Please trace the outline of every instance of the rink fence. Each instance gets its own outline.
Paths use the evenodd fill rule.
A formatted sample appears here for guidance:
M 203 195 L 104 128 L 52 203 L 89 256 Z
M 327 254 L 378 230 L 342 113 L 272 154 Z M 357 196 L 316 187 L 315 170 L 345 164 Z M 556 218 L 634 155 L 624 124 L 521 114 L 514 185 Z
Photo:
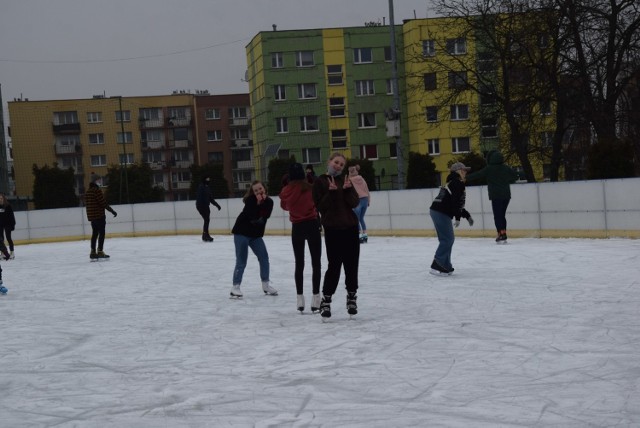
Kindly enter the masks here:
M 640 238 L 640 178 L 548 183 L 525 183 L 511 185 L 512 197 L 507 214 L 509 237 L 559 237 L 598 238 L 619 237 Z M 370 236 L 436 236 L 429 214 L 429 207 L 439 189 L 427 189 L 384 191 L 372 192 L 370 204 L 365 219 Z M 201 234 L 202 220 L 196 210 L 194 200 L 112 206 L 119 213 L 116 218 L 107 212 L 107 237 L 135 237 L 140 236 Z M 82 207 L 15 212 L 17 226 L 12 236 L 16 244 L 89 239 L 91 235 L 91 226 Z M 467 188 L 467 209 L 476 221 L 472 228 L 463 220 L 456 232 L 456 236 L 477 237 L 495 236 L 493 216 L 486 186 L 472 186 Z M 236 218 L 244 206 L 240 198 L 217 200 L 223 208 L 219 211 L 212 206 L 210 232 L 215 235 L 229 234 Z M 274 210 L 267 224 L 267 235 L 289 235 L 291 227 L 287 213 L 280 208 L 278 196 L 274 196 Z

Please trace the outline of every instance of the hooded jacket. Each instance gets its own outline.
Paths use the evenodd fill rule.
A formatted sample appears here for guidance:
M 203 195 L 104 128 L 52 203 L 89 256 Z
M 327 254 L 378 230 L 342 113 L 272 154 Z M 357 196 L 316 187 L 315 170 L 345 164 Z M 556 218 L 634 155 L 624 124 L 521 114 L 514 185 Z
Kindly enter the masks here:
M 252 194 L 244 199 L 244 208 L 237 218 L 232 230 L 232 233 L 246 236 L 252 238 L 259 238 L 264 236 L 265 229 L 267 220 L 271 215 L 274 203 L 272 198 L 268 197 L 260 204 L 258 204 L 256 196 Z
M 329 190 L 329 176 L 326 174 L 321 174 L 315 181 L 313 185 L 313 199 L 317 209 L 320 214 L 322 226 L 329 229 L 347 229 L 358 226 L 358 219 L 353 210 L 359 203 L 359 197 L 357 192 L 353 187 L 343 188 L 344 182 L 344 176 L 338 176 L 334 177 L 335 182 L 337 189 L 333 190 Z
M 465 209 L 466 197 L 466 190 L 465 185 L 460 176 L 457 172 L 451 172 L 447 178 L 447 183 L 441 188 L 439 193 L 432 203 L 430 209 L 436 211 L 446 214 L 451 218 L 458 220 L 462 217 L 468 219 L 470 215 Z
M 207 208 L 210 203 L 219 209 L 222 207 L 218 204 L 213 197 L 211 188 L 204 177 L 198 187 L 196 195 L 196 207 L 201 208 Z
M 519 174 L 509 166 L 505 165 L 503 156 L 499 151 L 494 151 L 489 154 L 486 167 L 474 173 L 467 174 L 466 179 L 467 182 L 479 179 L 486 178 L 489 198 L 490 200 L 507 199 L 511 199 L 510 184 L 515 182 L 519 178 Z

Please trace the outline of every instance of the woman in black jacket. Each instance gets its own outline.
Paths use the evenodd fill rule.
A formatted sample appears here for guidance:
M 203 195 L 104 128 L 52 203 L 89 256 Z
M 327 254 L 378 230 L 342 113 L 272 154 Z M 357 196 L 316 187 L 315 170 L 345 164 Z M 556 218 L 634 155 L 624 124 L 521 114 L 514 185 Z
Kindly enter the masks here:
M 451 263 L 451 257 L 452 247 L 455 239 L 453 226 L 458 227 L 461 217 L 467 219 L 470 225 L 473 225 L 473 220 L 471 216 L 465 208 L 466 196 L 465 184 L 464 181 L 466 174 L 470 169 L 460 162 L 456 162 L 450 168 L 450 173 L 447 178 L 447 182 L 442 188 L 430 207 L 430 215 L 434 224 L 439 242 L 431 267 L 430 273 L 437 275 L 451 275 L 454 269 Z M 452 218 L 456 219 L 452 226 Z
M 15 228 L 16 222 L 13 210 L 5 195 L 0 193 L 0 236 L 2 239 L 3 245 L 4 247 L 4 240 L 5 234 L 8 244 L 9 244 L 10 258 L 14 260 L 14 243 L 12 239 L 11 233 Z

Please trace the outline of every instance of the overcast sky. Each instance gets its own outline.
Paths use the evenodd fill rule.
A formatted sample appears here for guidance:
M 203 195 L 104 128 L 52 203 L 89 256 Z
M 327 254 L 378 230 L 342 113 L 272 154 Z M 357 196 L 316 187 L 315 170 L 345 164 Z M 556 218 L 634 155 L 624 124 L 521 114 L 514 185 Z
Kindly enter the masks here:
M 389 0 L 98 0 L 0 0 L 0 79 L 5 113 L 7 101 L 20 97 L 36 100 L 87 98 L 97 94 L 131 96 L 164 95 L 176 90 L 209 90 L 211 94 L 247 93 L 248 85 L 242 81 L 246 68 L 245 46 L 259 31 L 271 31 L 274 23 L 279 30 L 354 26 L 360 26 L 369 21 L 389 22 Z M 429 0 L 394 0 L 394 16 L 396 25 L 408 18 L 434 16 L 434 12 L 428 8 Z

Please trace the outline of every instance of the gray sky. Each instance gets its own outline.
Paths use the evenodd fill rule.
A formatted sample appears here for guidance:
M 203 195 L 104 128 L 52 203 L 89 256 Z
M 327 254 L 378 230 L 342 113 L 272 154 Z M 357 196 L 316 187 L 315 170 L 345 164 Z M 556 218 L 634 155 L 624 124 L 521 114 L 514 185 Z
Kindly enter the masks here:
M 174 90 L 208 90 L 213 94 L 228 94 L 248 91 L 248 85 L 241 80 L 246 69 L 245 46 L 259 31 L 271 31 L 274 23 L 279 30 L 315 28 L 359 26 L 368 21 L 389 22 L 389 0 L 93 0 L 0 0 L 0 79 L 5 113 L 7 101 L 20 97 L 36 100 L 88 98 L 96 94 L 135 96 L 170 94 Z M 428 9 L 429 0 L 394 0 L 394 17 L 397 25 L 407 18 L 434 16 L 434 12 Z

